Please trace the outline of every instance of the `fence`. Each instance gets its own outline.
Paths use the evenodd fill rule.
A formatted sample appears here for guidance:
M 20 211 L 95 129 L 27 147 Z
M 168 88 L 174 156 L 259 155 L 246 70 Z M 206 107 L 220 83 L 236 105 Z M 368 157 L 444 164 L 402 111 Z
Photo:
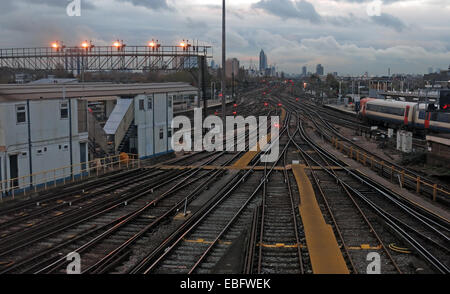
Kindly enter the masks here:
M 12 179 L 4 180 L 0 182 L 0 201 L 3 201 L 4 195 L 12 196 L 12 200 L 18 195 L 25 195 L 28 193 L 36 192 L 52 188 L 72 182 L 76 180 L 81 180 L 123 168 L 140 168 L 140 160 L 138 155 L 134 154 L 122 154 L 93 160 L 88 162 L 73 165 L 36 173 Z
M 450 196 L 450 192 L 446 190 L 434 183 L 430 183 L 429 181 L 425 180 L 419 176 L 411 174 L 404 170 L 388 164 L 382 160 L 366 153 L 352 146 L 347 146 L 337 138 L 333 137 L 332 140 L 332 145 L 342 153 L 346 154 L 350 159 L 354 159 L 358 162 L 366 166 L 379 173 L 381 177 L 389 178 L 391 182 L 398 182 L 401 188 L 408 188 L 415 191 L 416 193 L 431 197 L 433 201 L 436 201 L 438 195 L 445 197 Z

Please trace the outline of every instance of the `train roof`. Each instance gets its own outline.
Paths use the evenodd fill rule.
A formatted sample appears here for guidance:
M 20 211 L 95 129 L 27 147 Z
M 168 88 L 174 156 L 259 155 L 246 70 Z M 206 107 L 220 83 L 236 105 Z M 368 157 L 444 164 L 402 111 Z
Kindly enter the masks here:
M 410 106 L 412 107 L 418 104 L 413 102 L 408 102 L 392 100 L 388 100 L 376 99 L 377 100 L 372 100 L 367 102 L 368 104 L 375 105 L 389 106 L 392 107 L 400 108 L 408 106 Z

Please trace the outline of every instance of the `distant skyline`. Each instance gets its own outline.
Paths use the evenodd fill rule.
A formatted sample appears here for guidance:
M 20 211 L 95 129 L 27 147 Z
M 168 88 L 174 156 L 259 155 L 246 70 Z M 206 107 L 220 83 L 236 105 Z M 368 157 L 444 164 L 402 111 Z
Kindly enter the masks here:
M 261 47 L 270 58 L 270 62 L 277 65 L 279 71 L 300 74 L 302 66 L 312 67 L 321 63 L 328 72 L 338 72 L 344 75 L 357 75 L 366 72 L 375 75 L 384 75 L 391 67 L 391 73 L 427 73 L 430 67 L 446 69 L 450 63 L 450 0 L 383 0 L 377 9 L 370 10 L 371 0 L 227 0 L 228 5 L 227 22 L 227 56 L 237 57 L 245 65 L 258 58 Z M 71 1 L 59 0 L 17 0 L 1 2 L 0 7 L 0 48 L 21 47 L 44 47 L 56 40 L 64 41 L 68 45 L 76 45 L 85 40 L 90 40 L 99 45 L 106 45 L 117 39 L 123 39 L 127 44 L 134 45 L 144 44 L 153 38 L 164 44 L 177 44 L 181 39 L 198 40 L 214 46 L 214 60 L 221 60 L 221 0 L 81 0 L 81 17 L 69 17 L 66 13 L 66 6 Z

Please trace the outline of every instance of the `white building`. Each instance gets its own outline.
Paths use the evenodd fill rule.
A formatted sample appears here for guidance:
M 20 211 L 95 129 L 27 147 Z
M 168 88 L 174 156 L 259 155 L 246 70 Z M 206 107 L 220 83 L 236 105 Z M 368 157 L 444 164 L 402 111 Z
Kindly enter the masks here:
M 25 177 L 34 173 L 33 182 L 40 184 L 46 176 L 42 172 L 82 163 L 87 161 L 88 137 L 86 119 L 86 103 L 73 99 L 67 100 L 57 99 L 49 100 L 35 100 L 4 102 L 0 102 L 0 182 L 6 179 L 20 179 L 8 183 L 13 186 L 26 187 L 30 185 L 30 178 Z M 58 170 L 49 177 L 63 178 L 64 170 Z M 73 175 L 80 174 L 80 166 L 73 168 Z M 66 170 L 64 176 L 71 175 L 70 171 Z
M 104 130 L 110 141 L 114 143 L 114 152 L 123 152 L 139 154 L 140 159 L 146 159 L 150 157 L 161 155 L 173 151 L 171 145 L 172 130 L 170 128 L 173 116 L 173 94 L 165 93 L 155 93 L 148 95 L 138 95 L 133 98 L 121 98 L 117 99 L 116 105 L 105 125 Z
M 138 154 L 143 159 L 172 151 L 171 142 L 172 133 L 171 126 L 173 115 L 173 101 L 175 97 L 197 94 L 197 89 L 186 83 L 162 83 L 160 84 L 86 84 L 60 85 L 56 84 L 44 85 L 0 85 L 0 184 L 0 193 L 9 187 L 31 188 L 31 184 L 44 184 L 70 177 L 76 178 L 85 168 L 84 164 L 89 160 L 88 151 L 93 139 L 110 155 L 124 151 Z M 88 100 L 96 98 L 117 101 L 115 105 L 111 103 L 112 112 L 108 111 L 109 116 L 104 127 L 95 117 L 88 106 Z
M 139 95 L 134 98 L 135 103 L 135 123 L 137 127 L 137 145 L 138 153 L 141 158 L 146 158 L 167 153 L 172 151 L 171 141 L 172 135 L 171 124 L 173 116 L 173 95 L 168 93 L 163 94 Z

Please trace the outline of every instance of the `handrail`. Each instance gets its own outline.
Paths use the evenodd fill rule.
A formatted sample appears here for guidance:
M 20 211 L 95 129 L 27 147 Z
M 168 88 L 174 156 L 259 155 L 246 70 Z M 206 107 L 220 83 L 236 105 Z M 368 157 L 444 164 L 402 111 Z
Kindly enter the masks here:
M 439 192 L 447 196 L 450 196 L 450 192 L 440 187 L 434 183 L 430 183 L 424 180 L 420 176 L 412 175 L 408 174 L 404 169 L 399 169 L 394 166 L 386 164 L 384 161 L 375 159 L 374 156 L 368 154 L 352 146 L 348 146 L 336 137 L 331 138 L 332 145 L 342 153 L 347 154 L 350 159 L 356 159 L 356 161 L 363 163 L 366 167 L 366 163 L 369 159 L 370 167 L 371 169 L 375 170 L 375 169 L 379 170 L 383 173 L 384 169 L 390 171 L 391 176 L 391 180 L 394 180 L 394 174 L 400 175 L 400 181 L 401 187 L 405 187 L 405 178 L 409 179 L 415 183 L 415 188 L 417 195 L 423 192 L 420 186 L 425 186 L 429 187 L 433 189 L 433 193 L 432 197 L 433 201 L 436 201 L 437 193 Z
M 14 200 L 16 194 L 22 190 L 25 196 L 28 192 L 42 190 L 39 186 L 44 186 L 44 191 L 51 187 L 57 187 L 59 181 L 65 184 L 69 182 L 73 182 L 76 178 L 80 177 L 81 179 L 91 177 L 94 170 L 97 177 L 102 171 L 103 174 L 116 168 L 121 169 L 122 167 L 131 168 L 140 168 L 140 162 L 139 155 L 135 154 L 122 153 L 122 154 L 100 158 L 86 162 L 62 167 L 35 173 L 11 179 L 0 181 L 0 201 L 3 201 L 4 194 L 11 194 Z

